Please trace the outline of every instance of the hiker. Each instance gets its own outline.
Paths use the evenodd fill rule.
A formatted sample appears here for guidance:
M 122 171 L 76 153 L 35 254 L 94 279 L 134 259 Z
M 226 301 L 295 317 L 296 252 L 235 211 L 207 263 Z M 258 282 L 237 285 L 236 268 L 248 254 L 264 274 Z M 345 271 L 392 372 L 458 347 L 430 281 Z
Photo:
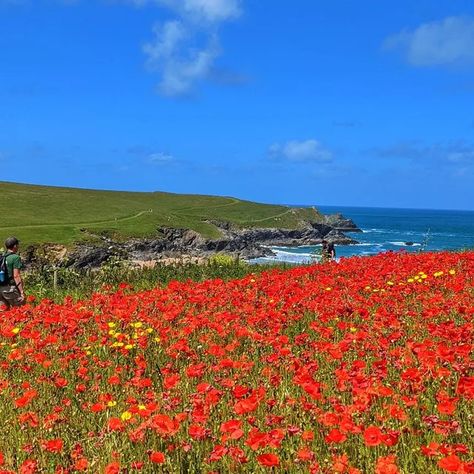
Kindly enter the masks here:
M 322 241 L 322 256 L 321 260 L 323 263 L 326 262 L 335 260 L 336 256 L 335 247 L 333 242 L 330 242 L 324 239 Z
M 2 283 L 0 283 L 0 311 L 16 306 L 22 306 L 25 302 L 24 288 L 20 270 L 22 267 L 21 257 L 17 254 L 19 246 L 19 240 L 14 237 L 8 237 L 5 242 L 6 254 L 5 252 L 6 266 L 6 274 Z

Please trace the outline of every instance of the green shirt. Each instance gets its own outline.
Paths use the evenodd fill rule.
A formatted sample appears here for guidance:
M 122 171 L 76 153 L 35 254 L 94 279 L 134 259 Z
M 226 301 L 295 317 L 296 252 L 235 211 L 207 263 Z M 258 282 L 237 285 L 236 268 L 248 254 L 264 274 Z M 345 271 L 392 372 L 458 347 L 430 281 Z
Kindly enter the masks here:
M 15 284 L 14 277 L 14 269 L 20 269 L 22 268 L 22 264 L 20 256 L 14 253 L 8 253 L 6 259 L 6 264 L 8 273 L 9 281 L 10 284 L 13 285 Z

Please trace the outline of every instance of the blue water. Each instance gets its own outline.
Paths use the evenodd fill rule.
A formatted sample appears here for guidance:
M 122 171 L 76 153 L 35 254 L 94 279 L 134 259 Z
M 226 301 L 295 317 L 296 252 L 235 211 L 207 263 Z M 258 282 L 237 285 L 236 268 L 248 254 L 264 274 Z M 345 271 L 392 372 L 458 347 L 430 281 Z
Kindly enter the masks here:
M 409 252 L 474 248 L 474 211 L 429 210 L 345 207 L 317 206 L 323 214 L 333 214 L 339 212 L 353 220 L 364 233 L 346 233 L 351 237 L 358 241 L 358 245 L 336 245 L 337 257 L 345 257 L 357 255 L 372 255 L 382 252 L 403 250 Z M 311 254 L 319 249 L 315 246 L 292 247 L 271 247 L 278 254 L 274 257 L 258 260 L 262 262 L 282 261 L 296 263 L 307 263 L 312 261 Z M 413 245 L 406 245 L 407 242 L 413 242 Z

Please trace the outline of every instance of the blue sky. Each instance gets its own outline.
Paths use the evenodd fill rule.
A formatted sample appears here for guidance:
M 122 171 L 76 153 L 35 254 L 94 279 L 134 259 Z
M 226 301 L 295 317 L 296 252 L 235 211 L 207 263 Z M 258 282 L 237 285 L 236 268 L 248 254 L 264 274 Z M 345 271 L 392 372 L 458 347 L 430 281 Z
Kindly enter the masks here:
M 253 0 L 0 0 L 0 180 L 106 189 L 215 194 L 273 203 L 460 209 L 474 209 L 474 2 L 470 0 L 369 1 L 315 0 L 278 1 Z

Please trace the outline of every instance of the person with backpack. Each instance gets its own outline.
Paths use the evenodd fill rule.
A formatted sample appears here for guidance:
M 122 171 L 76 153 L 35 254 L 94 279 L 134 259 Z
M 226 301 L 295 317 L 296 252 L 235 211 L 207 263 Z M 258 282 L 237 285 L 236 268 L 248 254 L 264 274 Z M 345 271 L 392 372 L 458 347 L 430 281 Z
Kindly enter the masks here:
M 336 255 L 334 243 L 329 241 L 323 238 L 322 243 L 322 255 L 321 262 L 324 263 L 329 261 L 333 261 L 336 259 Z
M 5 242 L 5 246 L 7 250 L 5 254 L 0 256 L 0 311 L 16 306 L 22 306 L 25 302 L 25 297 L 23 281 L 21 274 L 22 264 L 21 259 L 17 252 L 19 248 L 19 240 L 14 237 L 8 237 Z

